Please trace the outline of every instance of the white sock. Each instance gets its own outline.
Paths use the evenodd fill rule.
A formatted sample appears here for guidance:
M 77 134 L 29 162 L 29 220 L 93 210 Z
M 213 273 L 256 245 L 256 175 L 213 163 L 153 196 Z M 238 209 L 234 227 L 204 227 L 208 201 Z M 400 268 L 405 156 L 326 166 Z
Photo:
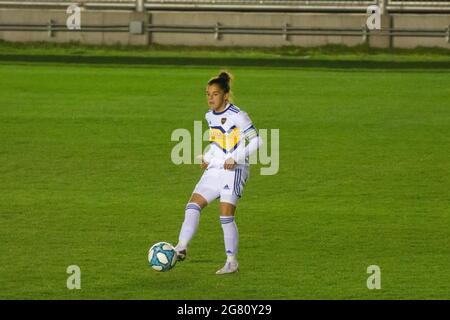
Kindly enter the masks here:
M 238 249 L 238 229 L 233 216 L 220 216 L 220 219 L 224 235 L 225 250 L 227 257 L 227 261 L 236 261 L 236 257 Z
M 175 248 L 178 251 L 185 250 L 197 230 L 199 224 L 200 214 L 201 209 L 199 205 L 195 203 L 188 203 L 185 210 L 185 217 L 179 236 L 179 242 Z

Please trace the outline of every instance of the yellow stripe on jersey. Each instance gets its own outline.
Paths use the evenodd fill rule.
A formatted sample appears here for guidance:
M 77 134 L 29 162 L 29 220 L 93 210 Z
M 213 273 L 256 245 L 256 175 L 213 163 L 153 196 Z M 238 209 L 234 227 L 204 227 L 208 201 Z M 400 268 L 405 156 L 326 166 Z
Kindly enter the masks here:
M 233 126 L 227 132 L 221 127 L 211 127 L 209 131 L 209 140 L 215 143 L 225 152 L 232 152 L 236 148 L 240 141 L 240 131 L 237 127 Z

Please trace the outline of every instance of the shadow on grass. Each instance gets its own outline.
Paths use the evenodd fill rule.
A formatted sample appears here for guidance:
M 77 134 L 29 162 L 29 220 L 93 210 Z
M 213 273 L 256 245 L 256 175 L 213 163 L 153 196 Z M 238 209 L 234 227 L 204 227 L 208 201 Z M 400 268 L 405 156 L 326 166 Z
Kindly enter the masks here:
M 263 58 L 259 59 L 251 58 L 222 58 L 200 57 L 151 57 L 109 56 L 78 56 L 56 55 L 12 55 L 4 54 L 0 56 L 0 61 L 5 62 L 49 63 L 90 64 L 107 65 L 114 64 L 119 65 L 160 66 L 164 65 L 171 66 L 237 66 L 259 67 L 308 68 L 342 69 L 420 69 L 450 71 L 450 61 L 397 61 L 331 60 L 310 59 L 304 58 L 299 59 L 271 58 Z

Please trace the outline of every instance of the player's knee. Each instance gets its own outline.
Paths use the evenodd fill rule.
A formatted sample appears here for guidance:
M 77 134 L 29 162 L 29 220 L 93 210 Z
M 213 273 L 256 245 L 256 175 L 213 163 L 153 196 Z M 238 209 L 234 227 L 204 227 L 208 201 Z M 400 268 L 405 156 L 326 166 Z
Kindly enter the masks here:
M 234 216 L 235 212 L 235 206 L 231 204 L 225 203 L 221 203 L 220 208 L 220 212 L 222 216 Z
M 194 193 L 191 197 L 188 203 L 193 203 L 199 206 L 201 211 L 208 203 L 206 199 L 202 196 L 200 194 Z

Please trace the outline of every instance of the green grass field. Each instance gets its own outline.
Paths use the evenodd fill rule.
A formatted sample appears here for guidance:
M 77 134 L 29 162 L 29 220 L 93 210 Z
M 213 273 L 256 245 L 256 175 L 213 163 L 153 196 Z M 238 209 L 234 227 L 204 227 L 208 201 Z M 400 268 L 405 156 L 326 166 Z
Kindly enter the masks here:
M 412 299 L 450 299 L 450 69 L 422 68 L 407 69 L 353 68 L 303 68 L 276 66 L 229 66 L 217 59 L 216 65 L 139 65 L 2 61 L 0 67 L 0 299 Z M 207 108 L 204 95 L 205 82 L 227 65 L 236 78 L 234 85 L 235 103 L 250 114 L 257 128 L 280 129 L 280 170 L 276 176 L 263 176 L 258 173 L 262 165 L 254 165 L 237 212 L 237 222 L 240 233 L 240 273 L 226 276 L 214 275 L 225 259 L 217 202 L 203 211 L 199 230 L 191 245 L 188 258 L 168 273 L 158 273 L 149 268 L 146 258 L 149 245 L 162 240 L 176 243 L 187 200 L 202 173 L 197 165 L 175 165 L 170 161 L 172 131 L 177 128 L 193 129 L 193 120 L 203 120 Z M 81 269 L 81 290 L 68 290 L 66 267 L 77 264 Z M 378 265 L 381 269 L 381 290 L 367 290 L 368 265 Z

